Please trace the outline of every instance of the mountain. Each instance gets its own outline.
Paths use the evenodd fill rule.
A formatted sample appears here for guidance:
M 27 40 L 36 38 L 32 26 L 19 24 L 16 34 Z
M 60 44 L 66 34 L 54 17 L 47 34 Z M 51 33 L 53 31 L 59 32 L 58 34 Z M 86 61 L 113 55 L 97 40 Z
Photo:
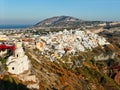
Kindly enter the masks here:
M 68 16 L 58 16 L 50 18 L 49 18 L 39 22 L 34 26 L 42 27 L 46 27 L 53 26 L 59 27 L 63 26 L 63 27 L 71 25 L 76 22 L 82 22 L 82 20 L 80 20 L 80 19 Z
M 39 22 L 33 26 L 36 28 L 78 28 L 82 26 L 86 26 L 87 25 L 88 26 L 95 25 L 99 23 L 101 23 L 101 21 L 85 21 L 74 17 L 68 16 L 54 16 L 56 17 L 52 17 Z

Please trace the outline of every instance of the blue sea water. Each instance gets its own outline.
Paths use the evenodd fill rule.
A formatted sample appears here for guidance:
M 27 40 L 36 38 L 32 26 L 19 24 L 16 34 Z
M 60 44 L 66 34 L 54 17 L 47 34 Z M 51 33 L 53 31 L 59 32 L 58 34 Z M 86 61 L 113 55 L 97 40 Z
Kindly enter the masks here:
M 32 25 L 0 25 L 0 29 L 20 29 L 32 27 Z

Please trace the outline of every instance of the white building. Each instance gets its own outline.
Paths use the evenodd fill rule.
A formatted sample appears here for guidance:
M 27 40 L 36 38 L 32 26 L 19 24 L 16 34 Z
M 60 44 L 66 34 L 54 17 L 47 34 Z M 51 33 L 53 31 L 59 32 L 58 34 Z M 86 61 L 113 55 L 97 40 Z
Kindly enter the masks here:
M 0 41 L 6 41 L 10 39 L 5 35 L 0 35 Z
M 7 61 L 7 63 L 6 63 L 8 68 L 8 72 L 12 74 L 20 74 L 24 72 L 25 71 L 29 70 L 30 65 L 29 67 L 30 63 L 27 56 L 26 56 L 24 51 L 22 47 L 20 47 L 21 45 L 19 44 L 21 43 L 17 44 L 17 48 L 16 48 L 14 56 L 10 56 Z

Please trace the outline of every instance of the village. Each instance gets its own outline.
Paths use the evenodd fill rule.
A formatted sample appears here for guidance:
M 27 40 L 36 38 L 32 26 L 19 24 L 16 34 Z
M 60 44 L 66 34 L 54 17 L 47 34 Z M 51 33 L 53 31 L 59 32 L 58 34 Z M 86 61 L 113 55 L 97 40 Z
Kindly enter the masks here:
M 27 55 L 31 55 L 32 59 L 38 62 L 36 63 L 39 64 L 45 60 L 41 61 L 42 59 L 43 58 L 39 59 L 37 58 L 40 56 L 47 58 L 49 61 L 54 63 L 55 62 L 58 64 L 62 63 L 66 64 L 68 69 L 76 68 L 80 68 L 83 67 L 83 63 L 86 58 L 88 58 L 88 57 L 80 59 L 73 60 L 71 57 L 79 57 L 80 53 L 89 53 L 90 55 L 92 54 L 88 52 L 92 52 L 96 47 L 104 49 L 104 46 L 110 45 L 110 43 L 103 37 L 88 30 L 72 29 L 70 30 L 64 29 L 64 30 L 57 32 L 50 32 L 46 34 L 37 34 L 33 32 L 30 30 L 25 31 L 23 30 L 15 30 L 1 31 L 0 34 L 0 55 L 1 61 L 0 63 L 1 67 L 0 67 L 2 71 L 0 71 L 1 75 L 5 74 L 3 73 L 8 73 L 13 76 L 16 77 L 23 82 L 27 82 L 27 87 L 31 89 L 39 89 L 40 78 L 36 77 L 35 73 L 33 72 L 37 71 L 33 69 L 33 65 L 32 65 L 30 56 Z M 102 53 L 100 53 L 100 55 L 94 57 L 95 60 L 100 62 L 101 61 L 105 61 L 109 59 L 113 59 L 115 56 L 115 54 L 114 53 L 106 56 Z M 65 57 L 67 57 L 67 60 L 64 60 Z M 3 67 L 7 68 L 8 69 L 3 69 Z M 34 54 L 36 55 L 38 56 L 34 56 Z M 90 59 L 92 57 L 91 55 Z
M 72 54 L 74 55 L 78 52 L 86 52 L 87 50 L 92 51 L 92 49 L 99 46 L 99 45 L 102 46 L 106 44 L 110 44 L 106 39 L 93 33 L 89 31 L 82 31 L 78 29 L 74 30 L 71 29 L 71 30 L 64 29 L 63 31 L 55 32 L 51 33 L 50 31 L 48 34 L 44 35 L 37 35 L 29 31 L 28 32 L 22 31 L 7 31 L 6 35 L 5 32 L 1 32 L 0 36 L 1 46 L 1 50 L 6 51 L 4 50 L 8 50 L 14 53 L 16 46 L 15 44 L 19 44 L 17 43 L 21 42 L 21 47 L 25 48 L 26 47 L 30 47 L 28 48 L 33 49 L 37 48 L 42 54 L 46 54 L 49 55 L 51 53 L 57 54 L 60 58 L 61 57 L 66 53 Z M 4 54 L 2 51 L 1 54 Z M 0 56 L 4 56 L 5 55 L 0 55 Z M 4 46 L 2 45 L 6 45 L 6 47 Z M 10 46 L 11 44 L 11 48 Z M 2 48 L 3 46 L 3 50 Z

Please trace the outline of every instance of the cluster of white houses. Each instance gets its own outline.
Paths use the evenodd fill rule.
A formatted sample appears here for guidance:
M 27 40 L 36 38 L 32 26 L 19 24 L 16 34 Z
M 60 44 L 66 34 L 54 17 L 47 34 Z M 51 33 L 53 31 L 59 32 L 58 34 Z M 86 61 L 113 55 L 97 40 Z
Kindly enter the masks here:
M 48 52 L 52 52 L 51 51 L 55 53 L 56 53 L 61 56 L 67 52 L 70 53 L 75 54 L 77 51 L 84 52 L 87 50 L 91 50 L 96 47 L 100 45 L 101 46 L 107 44 L 108 44 L 110 43 L 106 41 L 106 39 L 93 33 L 89 31 L 72 30 L 64 30 L 62 33 L 62 31 L 54 33 L 49 33 L 49 34 L 44 36 L 40 36 L 36 44 L 36 46 L 40 51 L 44 53 Z
M 84 52 L 88 50 L 92 50 L 94 48 L 98 46 L 103 46 L 101 45 L 109 44 L 104 37 L 98 36 L 98 35 L 93 33 L 89 31 L 82 31 L 75 29 L 77 30 L 69 30 L 69 31 L 65 29 L 65 30 L 57 32 L 50 33 L 46 35 L 33 35 L 27 39 L 23 33 L 19 33 L 18 35 L 14 35 L 8 36 L 0 34 L 0 40 L 10 41 L 10 39 L 12 39 L 16 45 L 16 49 L 14 53 L 14 55 L 9 57 L 7 62 L 8 68 L 8 72 L 15 74 L 19 74 L 29 69 L 29 62 L 28 57 L 23 53 L 25 53 L 23 49 L 22 44 L 26 45 L 24 46 L 29 46 L 31 48 L 35 48 L 40 49 L 38 50 L 44 54 L 50 54 L 47 52 L 52 52 L 56 54 L 61 57 L 66 53 L 70 53 L 74 54 L 78 51 L 80 52 Z M 22 42 L 18 42 L 18 40 L 20 41 Z

